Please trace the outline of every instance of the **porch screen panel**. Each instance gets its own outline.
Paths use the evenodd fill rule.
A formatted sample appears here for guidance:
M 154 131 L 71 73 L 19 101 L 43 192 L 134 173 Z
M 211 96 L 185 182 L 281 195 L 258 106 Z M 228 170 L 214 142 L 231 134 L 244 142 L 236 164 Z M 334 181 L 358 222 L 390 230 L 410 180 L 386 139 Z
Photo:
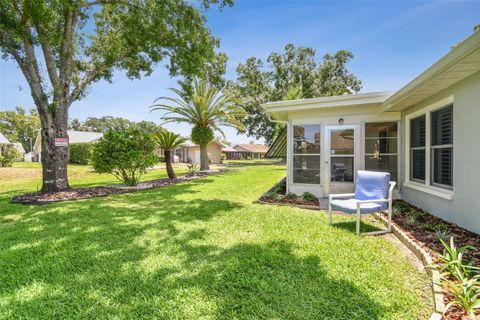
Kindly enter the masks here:
M 312 184 L 320 184 L 320 125 L 298 125 L 293 127 L 293 183 Z
M 440 186 L 449 187 L 453 187 L 453 107 L 451 105 L 431 113 L 431 153 L 432 161 L 431 165 L 432 179 L 432 184 Z
M 426 116 L 424 115 L 413 119 L 410 122 L 410 179 L 416 181 L 425 182 L 426 160 Z
M 382 122 L 380 123 L 365 123 L 365 169 L 372 171 L 389 172 L 391 176 L 391 181 L 398 181 L 398 122 Z

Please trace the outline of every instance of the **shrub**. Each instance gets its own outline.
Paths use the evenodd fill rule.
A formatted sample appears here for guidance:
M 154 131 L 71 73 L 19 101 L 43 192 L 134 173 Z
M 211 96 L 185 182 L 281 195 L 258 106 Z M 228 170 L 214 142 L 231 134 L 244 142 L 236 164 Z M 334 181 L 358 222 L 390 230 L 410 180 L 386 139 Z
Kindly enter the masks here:
M 84 165 L 88 164 L 90 159 L 92 150 L 93 150 L 94 144 L 94 143 L 89 142 L 91 143 L 71 143 L 70 148 L 69 163 L 74 164 L 79 164 Z
M 285 194 L 285 198 L 288 199 L 297 199 L 298 197 L 295 193 L 291 192 L 287 192 L 289 193 Z
M 461 280 L 464 278 L 470 278 L 474 274 L 480 274 L 480 268 L 471 265 L 473 264 L 464 262 L 464 255 L 467 250 L 475 251 L 476 247 L 468 245 L 457 248 L 454 242 L 453 237 L 450 238 L 450 243 L 440 240 L 444 248 L 443 253 L 438 255 L 439 265 L 440 272 L 455 277 L 459 280 Z
M 157 162 L 165 163 L 166 161 L 166 160 L 165 156 L 163 156 L 159 155 L 158 157 L 157 155 Z
M 223 163 L 226 159 L 226 154 L 222 153 L 221 156 L 221 162 Z
M 309 192 L 304 192 L 306 193 L 303 193 L 301 197 L 302 201 L 306 202 L 307 201 L 318 201 L 318 198 L 316 196 Z
M 20 157 L 19 152 L 15 149 L 13 145 L 0 145 L 0 167 L 11 167 L 16 160 Z
M 285 194 L 286 192 L 286 179 L 283 179 L 274 186 L 272 191 L 278 194 Z
M 187 173 L 188 176 L 192 176 L 195 175 L 196 171 L 197 173 L 199 169 L 199 167 L 197 163 L 191 163 L 193 164 L 188 164 L 187 167 L 188 172 Z
M 252 157 L 248 156 L 246 160 L 252 160 Z
M 138 184 L 141 176 L 145 173 L 147 168 L 153 166 L 156 162 L 157 158 L 153 152 L 155 148 L 155 143 L 152 137 L 147 133 L 137 129 L 128 129 L 124 130 L 111 130 L 105 133 L 103 137 L 99 142 L 95 144 L 91 157 L 91 163 L 94 169 L 100 173 L 110 173 L 126 185 L 132 186 Z
M 450 237 L 450 233 L 448 229 L 437 229 L 435 232 L 435 237 L 440 241 L 447 242 Z

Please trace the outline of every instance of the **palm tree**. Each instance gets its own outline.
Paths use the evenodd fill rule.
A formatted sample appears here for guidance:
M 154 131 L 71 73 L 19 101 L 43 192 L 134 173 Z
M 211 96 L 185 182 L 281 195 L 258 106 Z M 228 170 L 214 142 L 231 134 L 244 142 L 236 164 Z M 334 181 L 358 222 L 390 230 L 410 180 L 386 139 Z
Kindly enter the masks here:
M 193 93 L 189 95 L 177 89 L 171 88 L 169 89 L 179 97 L 162 97 L 155 99 L 155 104 L 151 106 L 152 110 L 162 110 L 166 112 L 162 118 L 165 123 L 173 122 L 182 123 L 188 123 L 192 125 L 191 140 L 200 146 L 200 170 L 209 170 L 207 146 L 214 138 L 213 130 L 218 132 L 225 136 L 220 126 L 235 127 L 238 131 L 242 132 L 246 129 L 240 120 L 247 114 L 232 95 L 220 93 L 215 87 L 210 85 L 204 80 L 195 79 L 193 83 Z M 172 104 L 156 103 L 162 100 Z
M 175 179 L 176 175 L 173 169 L 171 161 L 171 150 L 175 149 L 184 144 L 186 140 L 179 135 L 165 130 L 163 130 L 154 134 L 154 138 L 157 144 L 157 146 L 164 150 L 165 159 L 166 163 L 166 168 L 169 179 Z

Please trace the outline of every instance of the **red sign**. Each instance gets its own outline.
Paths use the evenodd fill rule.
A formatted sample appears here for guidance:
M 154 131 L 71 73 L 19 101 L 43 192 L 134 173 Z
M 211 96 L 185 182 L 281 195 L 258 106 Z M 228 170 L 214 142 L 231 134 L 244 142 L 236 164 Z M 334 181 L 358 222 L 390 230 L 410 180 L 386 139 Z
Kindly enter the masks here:
M 55 138 L 55 146 L 58 147 L 68 147 L 69 141 L 69 139 L 67 138 Z

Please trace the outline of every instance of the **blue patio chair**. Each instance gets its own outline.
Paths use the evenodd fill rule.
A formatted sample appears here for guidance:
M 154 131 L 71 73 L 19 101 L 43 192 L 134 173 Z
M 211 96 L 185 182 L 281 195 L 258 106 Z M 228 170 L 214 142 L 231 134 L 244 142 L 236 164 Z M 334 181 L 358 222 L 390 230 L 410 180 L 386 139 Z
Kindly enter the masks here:
M 340 211 L 349 214 L 356 215 L 356 233 L 360 235 L 361 214 L 371 214 L 382 211 L 388 211 L 388 220 L 387 229 L 383 232 L 391 232 L 392 199 L 392 195 L 396 182 L 390 181 L 390 174 L 385 172 L 362 171 L 358 171 L 356 179 L 355 193 L 343 194 L 329 194 L 329 224 L 332 224 L 332 210 Z

